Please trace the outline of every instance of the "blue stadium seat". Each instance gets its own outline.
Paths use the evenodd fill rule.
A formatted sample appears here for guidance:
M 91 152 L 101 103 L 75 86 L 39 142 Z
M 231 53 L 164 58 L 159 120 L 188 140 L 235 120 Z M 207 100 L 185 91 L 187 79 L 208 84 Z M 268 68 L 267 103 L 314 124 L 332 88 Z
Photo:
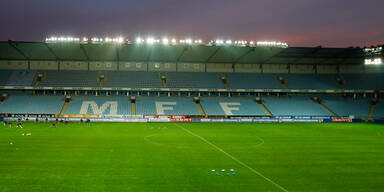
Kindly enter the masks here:
M 2 86 L 6 85 L 6 83 L 12 72 L 13 71 L 7 70 L 0 70 L 0 85 Z
M 108 76 L 106 81 L 104 83 L 104 87 L 118 87 L 137 88 L 161 88 L 162 84 L 159 78 L 159 76 L 157 72 L 127 72 L 121 71 L 119 72 L 116 71 L 112 72 L 108 72 Z
M 320 74 L 322 75 L 306 74 L 284 74 L 286 75 L 282 75 L 286 81 L 287 82 L 287 86 L 291 89 L 320 89 L 324 90 L 329 89 L 340 89 L 341 87 L 337 85 L 334 81 L 334 75 Z
M 384 100 L 381 100 L 376 106 L 374 116 L 376 118 L 384 118 Z
M 199 111 L 196 105 L 192 100 L 191 98 L 163 98 L 143 97 L 138 97 L 136 103 L 136 114 L 139 115 L 200 115 Z
M 363 117 L 367 117 L 369 112 L 370 106 L 368 100 L 364 100 L 360 99 L 355 100 L 350 98 L 346 99 L 344 99 L 340 96 L 333 96 L 329 95 L 331 96 L 319 96 L 322 100 L 324 105 L 331 109 L 335 113 L 340 116 L 352 116 Z
M 131 115 L 131 105 L 130 101 L 128 97 L 73 97 L 66 110 L 66 114 L 89 114 L 112 115 Z
M 258 104 L 252 101 L 252 99 L 239 99 L 231 98 L 233 99 L 211 98 L 203 98 L 201 102 L 201 104 L 207 116 L 208 115 L 216 115 L 220 116 L 229 115 L 244 115 L 242 116 L 250 115 L 263 116 L 267 115 Z
M 341 76 L 343 76 L 345 80 L 345 85 L 346 89 L 356 89 L 360 90 L 365 89 L 370 89 L 375 90 L 380 89 L 384 89 L 384 75 L 382 74 L 345 74 Z
M 217 73 L 203 72 L 167 72 L 168 76 L 167 87 L 172 88 L 224 88 L 224 86 L 219 80 L 217 76 Z
M 8 86 L 31 86 L 33 82 L 36 72 L 37 71 L 23 71 L 15 70 L 17 71 L 12 71 L 10 76 L 6 84 Z
M 318 104 L 313 102 L 309 97 L 305 96 L 292 96 L 291 98 L 287 97 L 283 98 L 265 98 L 264 101 L 265 106 L 269 109 L 274 116 L 286 116 L 284 115 L 293 116 L 298 116 L 302 115 L 313 116 L 330 116 L 330 114 Z
M 19 94 L 11 94 L 11 97 L 7 100 L 0 104 L 0 114 L 59 114 L 63 106 L 64 102 L 63 97 L 49 97 L 37 96 L 33 96 L 30 94 L 17 93 Z
M 88 71 L 47 71 L 47 75 L 45 80 L 41 81 L 40 86 L 53 86 L 72 87 L 99 87 L 98 76 L 98 72 Z
M 283 89 L 284 87 L 282 84 L 278 83 L 278 81 L 274 78 L 273 74 L 266 74 L 246 73 L 227 73 L 228 78 L 229 82 L 229 88 L 233 88 L 256 89 Z

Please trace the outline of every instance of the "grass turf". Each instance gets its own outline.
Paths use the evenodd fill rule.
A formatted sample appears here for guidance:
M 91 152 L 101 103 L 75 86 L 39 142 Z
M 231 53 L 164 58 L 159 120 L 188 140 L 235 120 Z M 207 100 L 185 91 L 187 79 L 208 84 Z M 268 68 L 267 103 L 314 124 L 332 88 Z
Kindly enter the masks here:
M 89 126 L 77 123 L 71 123 L 67 125 L 59 124 L 56 129 L 45 123 L 24 123 L 24 129 L 11 128 L 0 126 L 0 191 L 232 191 L 307 191 L 382 191 L 384 187 L 384 126 L 371 124 L 209 124 L 133 123 L 93 123 Z M 236 175 L 226 175 L 221 169 L 235 169 Z M 265 178 L 250 170 L 250 168 L 263 175 Z M 22 136 L 22 133 L 31 133 L 31 136 Z M 211 145 L 204 141 L 199 136 L 207 140 Z M 272 184 L 267 178 L 278 185 Z M 220 177 L 214 174 L 220 172 Z M 239 161 L 233 160 L 231 155 Z M 213 174 L 212 169 L 217 170 Z

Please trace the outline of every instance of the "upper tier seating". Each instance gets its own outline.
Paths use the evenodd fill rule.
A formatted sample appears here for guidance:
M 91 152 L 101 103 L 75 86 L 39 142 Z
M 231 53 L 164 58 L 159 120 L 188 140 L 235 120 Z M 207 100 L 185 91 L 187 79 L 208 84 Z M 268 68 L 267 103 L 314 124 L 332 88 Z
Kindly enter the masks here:
M 334 82 L 334 75 L 328 75 L 324 74 L 320 75 L 308 74 L 285 74 L 287 75 L 282 75 L 286 81 L 287 83 L 288 88 L 293 89 L 340 89 L 340 86 L 335 83 L 337 82 Z
M 254 89 L 252 88 L 259 89 L 282 89 L 285 87 L 277 81 L 272 74 L 267 74 L 247 73 L 227 73 L 229 84 L 229 88 L 235 88 Z
M 224 85 L 218 80 L 217 73 L 213 73 L 207 72 L 208 73 L 200 72 L 168 72 L 167 87 L 172 88 L 224 88 Z
M 382 74 L 345 74 L 341 76 L 343 76 L 345 80 L 345 85 L 346 89 L 374 89 L 372 90 L 380 89 L 384 89 L 384 75 Z
M 98 76 L 98 72 L 86 71 L 47 71 L 47 75 L 45 80 L 41 81 L 40 86 L 53 86 L 72 87 L 99 87 Z
M 161 98 L 143 97 L 139 97 L 136 101 L 136 114 L 139 115 L 200 115 L 199 111 L 196 105 L 192 100 L 191 98 Z
M 322 99 L 324 105 L 326 106 L 339 116 L 350 116 L 352 115 L 360 117 L 367 117 L 369 112 L 370 106 L 368 100 L 364 100 L 360 99 L 355 100 L 350 98 L 346 99 L 344 99 L 340 96 L 320 96 L 318 97 Z
M 31 86 L 35 76 L 36 72 L 37 71 L 12 71 L 10 76 L 6 84 L 8 86 Z
M 329 116 L 331 115 L 318 104 L 313 102 L 309 97 L 305 96 L 292 96 L 291 98 L 287 97 L 283 98 L 265 98 L 264 101 L 265 106 L 269 109 L 274 116 L 282 116 L 286 115 L 295 116 L 303 115 L 314 116 Z
M 6 70 L 0 70 L 0 86 L 1 86 L 5 85 L 8 79 L 12 73 L 12 71 Z
M 131 105 L 130 101 L 128 97 L 73 97 L 69 104 L 65 114 L 89 114 L 110 115 L 129 115 L 131 111 Z
M 118 71 L 114 72 L 108 72 L 107 80 L 104 83 L 104 87 L 117 87 L 138 88 L 161 88 L 162 84 L 159 78 L 159 76 L 157 72 L 125 72 L 121 71 L 117 72 Z
M 203 108 L 206 115 L 216 115 L 220 116 L 229 115 L 240 115 L 244 116 L 248 115 L 265 116 L 266 114 L 258 104 L 254 102 L 250 99 L 239 99 L 235 98 L 227 99 L 215 98 L 217 99 L 209 98 L 203 98 L 201 102 L 201 104 Z
M 107 72 L 85 71 L 40 71 L 46 73 L 45 79 L 41 81 L 40 86 L 46 86 L 50 87 L 54 86 L 69 87 L 99 87 L 100 83 L 98 79 L 98 74 L 107 74 L 103 86 L 108 87 L 146 88 L 163 88 L 158 72 L 130 71 L 111 71 Z M 216 88 L 220 89 L 225 87 L 223 83 L 218 80 L 217 73 L 207 72 L 161 72 L 161 74 L 167 74 L 167 81 L 166 86 L 170 88 Z M 236 89 L 284 89 L 284 86 L 276 80 L 280 75 L 276 74 L 246 73 L 224 73 L 228 78 L 228 82 L 229 88 Z M 335 75 L 323 74 L 316 75 L 314 74 L 282 74 L 287 83 L 288 88 L 293 89 L 342 89 L 334 80 Z M 341 74 L 345 81 L 345 89 L 384 89 L 384 75 L 380 74 Z M 0 86 L 31 86 L 35 77 L 36 71 L 7 70 L 0 70 Z
M 19 93 L 13 93 L 9 99 L 4 101 L 0 106 L 0 114 L 59 114 L 61 110 L 64 103 L 63 97 L 49 97 L 33 96 L 29 94 Z

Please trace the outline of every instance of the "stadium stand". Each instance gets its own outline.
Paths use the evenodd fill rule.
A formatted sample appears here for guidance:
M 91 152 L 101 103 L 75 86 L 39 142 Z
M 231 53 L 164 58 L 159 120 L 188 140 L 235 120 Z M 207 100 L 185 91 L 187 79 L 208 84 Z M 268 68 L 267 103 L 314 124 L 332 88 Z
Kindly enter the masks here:
M 347 89 L 372 89 L 370 90 L 384 89 L 384 75 L 380 74 L 345 74 L 341 76 L 343 76 L 345 80 L 345 85 Z
M 161 88 L 162 86 L 161 82 L 159 78 L 159 74 L 156 72 L 119 72 L 113 71 L 115 72 L 108 72 L 107 78 L 105 82 L 104 83 L 104 87 L 120 87 L 139 88 Z
M 46 79 L 40 82 L 40 86 L 53 86 L 72 87 L 99 87 L 98 77 L 98 73 L 97 72 L 87 71 L 46 71 L 47 74 Z
M 282 89 L 285 87 L 277 81 L 272 74 L 267 74 L 247 73 L 227 73 L 230 88 L 241 88 L 250 89 L 254 88 L 265 89 Z
M 36 72 L 37 71 L 21 71 L 15 70 L 17 71 L 12 71 L 10 76 L 7 81 L 6 85 L 9 86 L 31 86 L 35 76 Z
M 0 105 L 0 114 L 59 114 L 62 107 L 64 103 L 63 97 L 54 97 L 32 96 L 31 94 L 21 93 L 12 93 L 11 96 Z
M 167 87 L 172 88 L 224 88 L 224 85 L 218 80 L 217 75 L 216 73 L 204 72 L 169 72 L 168 75 L 167 83 Z
M 384 118 L 384 100 L 381 100 L 376 106 L 374 114 L 374 117 L 379 118 Z
M 232 115 L 238 115 L 245 116 L 249 115 L 258 116 L 265 116 L 267 115 L 257 103 L 252 101 L 251 99 L 239 99 L 235 98 L 231 99 L 213 98 L 203 98 L 201 102 L 201 104 L 206 114 L 215 116 L 215 115 L 219 116 Z
M 89 114 L 110 115 L 130 115 L 131 107 L 131 103 L 127 97 L 73 97 L 69 104 L 65 113 L 68 114 Z
M 13 71 L 5 70 L 0 70 L 0 85 L 4 85 L 6 84 L 8 79 L 10 76 L 12 72 Z
M 308 96 L 304 96 L 296 95 L 295 96 L 287 97 L 276 98 L 268 97 L 263 99 L 264 103 L 264 104 L 271 112 L 274 116 L 283 116 L 287 115 L 294 116 L 306 115 L 311 116 L 329 116 L 331 115 L 318 104 L 313 102 Z
M 136 102 L 136 114 L 139 115 L 200 115 L 200 113 L 196 105 L 192 100 L 191 98 L 163 98 L 143 97 L 139 97 Z
M 334 75 L 330 75 L 324 74 L 320 75 L 308 74 L 285 74 L 287 75 L 282 75 L 286 81 L 287 82 L 287 86 L 291 89 L 332 89 L 332 90 L 336 89 L 340 89 L 340 88 L 334 81 Z
M 323 104 L 325 105 L 338 115 L 341 116 L 352 116 L 363 117 L 367 117 L 369 112 L 370 106 L 368 100 L 359 99 L 345 98 L 345 99 L 340 96 L 334 95 L 336 96 L 328 95 L 322 95 L 324 96 L 319 96 L 322 100 Z

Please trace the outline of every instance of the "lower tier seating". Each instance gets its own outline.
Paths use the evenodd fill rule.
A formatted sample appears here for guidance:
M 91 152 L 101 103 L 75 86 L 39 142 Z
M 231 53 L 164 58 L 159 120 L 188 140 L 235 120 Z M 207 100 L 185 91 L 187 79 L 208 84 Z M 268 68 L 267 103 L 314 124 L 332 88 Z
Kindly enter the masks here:
M 234 99 L 212 98 L 203 98 L 201 102 L 201 104 L 203 108 L 206 115 L 216 115 L 220 116 L 229 115 L 240 115 L 245 116 L 249 115 L 258 116 L 265 116 L 266 114 L 260 106 L 256 103 L 251 100 L 253 99 Z
M 341 116 L 350 116 L 367 117 L 369 112 L 370 106 L 368 100 L 358 99 L 355 100 L 350 98 L 346 99 L 344 99 L 340 96 L 319 96 L 322 100 L 324 105 L 326 106 L 338 115 Z
M 192 100 L 192 98 L 159 98 L 143 97 L 139 97 L 136 101 L 136 114 L 139 115 L 145 115 L 143 114 L 150 115 L 200 115 L 200 113 L 196 105 Z
M 69 104 L 65 114 L 89 114 L 110 115 L 130 115 L 131 109 L 131 105 L 130 101 L 128 97 L 73 97 Z
M 5 100 L 0 106 L 0 114 L 59 114 L 63 106 L 64 102 L 64 97 L 53 97 L 33 96 L 29 94 L 12 94 L 9 99 Z
M 329 116 L 331 115 L 318 104 L 313 102 L 308 96 L 291 96 L 293 97 L 275 98 L 265 98 L 264 101 L 265 106 L 269 109 L 274 116 L 286 116 L 284 115 L 295 116 L 305 115 L 314 116 Z

